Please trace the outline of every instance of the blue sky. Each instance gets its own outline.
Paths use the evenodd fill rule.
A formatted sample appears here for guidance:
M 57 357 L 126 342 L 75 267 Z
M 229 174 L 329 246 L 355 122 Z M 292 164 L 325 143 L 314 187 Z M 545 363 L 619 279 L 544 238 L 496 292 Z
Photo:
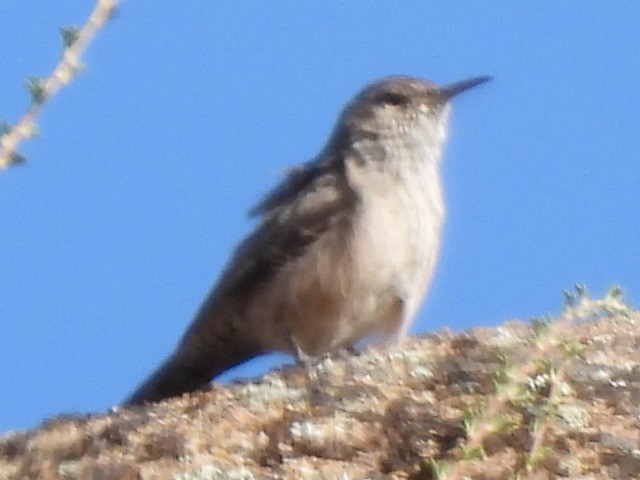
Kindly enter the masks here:
M 119 402 L 169 353 L 222 268 L 237 241 L 252 227 L 245 212 L 278 178 L 282 169 L 313 157 L 322 146 L 342 105 L 368 81 L 390 74 L 412 74 L 445 83 L 477 75 L 492 74 L 494 81 L 455 99 L 444 173 L 448 210 L 444 246 L 433 288 L 412 332 L 425 332 L 450 327 L 456 330 L 561 311 L 562 290 L 580 281 L 600 295 L 613 283 L 622 284 L 632 305 L 640 299 L 640 210 L 637 193 L 640 183 L 640 8 L 636 2 L 502 2 L 314 2 L 280 1 L 258 8 L 253 2 L 124 2 L 116 19 L 101 32 L 85 58 L 86 71 L 47 106 L 40 124 L 40 137 L 22 147 L 29 164 L 0 173 L 0 386 L 0 431 L 34 426 L 47 417 L 64 412 L 100 412 Z M 29 100 L 23 85 L 29 76 L 49 74 L 60 56 L 59 27 L 84 22 L 93 2 L 1 1 L 0 117 L 15 122 Z M 264 369 L 268 363 L 260 359 L 240 371 L 247 376 Z

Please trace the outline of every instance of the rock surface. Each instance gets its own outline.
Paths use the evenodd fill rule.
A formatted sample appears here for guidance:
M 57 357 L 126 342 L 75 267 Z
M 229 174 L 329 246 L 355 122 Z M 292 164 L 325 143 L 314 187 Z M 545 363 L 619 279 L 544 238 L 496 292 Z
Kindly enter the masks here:
M 462 479 L 557 478 L 590 479 L 640 478 L 640 314 L 630 311 L 604 314 L 597 310 L 573 313 L 548 324 L 511 322 L 497 328 L 481 328 L 458 334 L 447 331 L 404 341 L 401 345 L 372 347 L 354 356 L 324 358 L 309 373 L 299 366 L 273 372 L 254 382 L 212 386 L 209 390 L 150 405 L 88 416 L 60 416 L 31 431 L 0 435 L 0 479 L 196 480 L 231 479 Z

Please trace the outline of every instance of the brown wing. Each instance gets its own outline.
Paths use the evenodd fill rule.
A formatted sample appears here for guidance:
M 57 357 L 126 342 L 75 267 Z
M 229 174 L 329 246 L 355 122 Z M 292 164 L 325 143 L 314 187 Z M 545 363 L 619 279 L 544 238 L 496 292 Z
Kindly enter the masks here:
M 323 164 L 313 163 L 297 168 L 255 208 L 251 212 L 262 215 L 261 221 L 253 232 L 240 244 L 222 276 L 215 293 L 224 293 L 234 296 L 245 292 L 268 278 L 281 267 L 300 255 L 330 227 L 332 223 L 348 213 L 355 203 L 355 194 L 348 186 L 341 171 L 343 164 L 337 160 Z
M 290 169 L 286 178 L 263 198 L 260 202 L 249 211 L 249 216 L 251 217 L 264 215 L 278 208 L 283 206 L 305 192 L 309 187 L 311 183 L 323 173 L 321 167 L 312 163 L 307 164 L 298 165 Z

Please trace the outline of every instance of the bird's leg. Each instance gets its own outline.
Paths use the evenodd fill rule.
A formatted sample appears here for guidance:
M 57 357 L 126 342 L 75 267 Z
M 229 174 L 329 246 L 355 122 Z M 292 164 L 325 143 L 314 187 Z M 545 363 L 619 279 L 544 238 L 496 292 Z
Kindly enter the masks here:
M 303 351 L 297 342 L 291 330 L 287 330 L 287 340 L 293 353 L 297 363 L 302 365 L 305 371 L 307 395 L 308 400 L 311 405 L 319 405 L 325 402 L 322 393 L 322 387 L 316 367 L 320 358 L 310 355 Z
M 291 330 L 287 330 L 286 334 L 286 338 L 297 364 L 302 365 L 305 371 L 305 375 L 308 381 L 317 383 L 318 379 L 317 374 L 315 371 L 316 358 L 304 352 L 297 342 Z

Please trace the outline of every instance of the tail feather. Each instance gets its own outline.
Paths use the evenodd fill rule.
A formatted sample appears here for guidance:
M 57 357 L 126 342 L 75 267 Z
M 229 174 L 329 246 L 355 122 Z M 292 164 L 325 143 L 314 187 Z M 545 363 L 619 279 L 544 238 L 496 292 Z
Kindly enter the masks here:
M 235 329 L 220 329 L 220 324 L 215 324 L 214 331 L 205 331 L 211 329 L 211 324 L 205 326 L 206 322 L 195 322 L 174 353 L 132 394 L 125 400 L 124 405 L 134 405 L 150 402 L 155 402 L 171 397 L 198 390 L 206 386 L 210 380 L 223 372 L 257 356 L 264 353 L 262 348 L 245 335 Z
M 205 386 L 213 376 L 213 372 L 202 368 L 203 366 L 196 363 L 185 363 L 173 355 L 163 363 L 124 403 L 124 405 L 132 405 L 141 404 L 147 402 L 155 402 L 170 397 L 197 390 Z

